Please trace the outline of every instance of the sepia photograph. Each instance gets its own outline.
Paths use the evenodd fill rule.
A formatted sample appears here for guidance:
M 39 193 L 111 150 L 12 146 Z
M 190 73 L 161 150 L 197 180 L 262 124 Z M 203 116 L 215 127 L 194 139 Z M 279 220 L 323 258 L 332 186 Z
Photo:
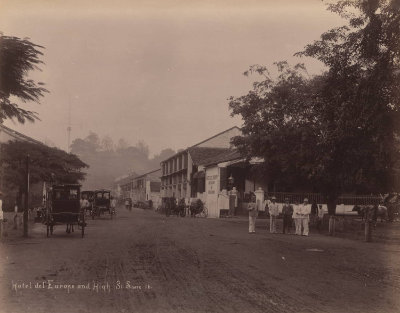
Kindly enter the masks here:
M 382 313 L 399 313 L 400 305 L 400 0 L 0 0 L 0 313 Z

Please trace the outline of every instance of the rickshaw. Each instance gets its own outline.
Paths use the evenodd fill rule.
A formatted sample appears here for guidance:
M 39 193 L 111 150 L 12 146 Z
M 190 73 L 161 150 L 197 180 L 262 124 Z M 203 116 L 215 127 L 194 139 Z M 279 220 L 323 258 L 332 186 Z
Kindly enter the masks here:
M 94 197 L 93 208 L 91 212 L 92 219 L 96 218 L 95 217 L 95 216 L 99 217 L 105 213 L 109 213 L 110 215 L 111 220 L 115 214 L 115 210 L 111 206 L 111 190 L 101 189 L 99 190 L 95 190 L 94 193 Z
M 53 185 L 51 189 L 48 191 L 47 196 L 46 207 L 44 220 L 47 230 L 47 237 L 53 234 L 54 226 L 64 224 L 66 224 L 66 231 L 68 234 L 74 231 L 74 225 L 76 225 L 80 228 L 82 237 L 84 237 L 85 225 L 86 227 L 84 210 L 81 210 L 80 205 L 80 189 L 81 185 L 75 184 L 65 184 L 63 185 Z

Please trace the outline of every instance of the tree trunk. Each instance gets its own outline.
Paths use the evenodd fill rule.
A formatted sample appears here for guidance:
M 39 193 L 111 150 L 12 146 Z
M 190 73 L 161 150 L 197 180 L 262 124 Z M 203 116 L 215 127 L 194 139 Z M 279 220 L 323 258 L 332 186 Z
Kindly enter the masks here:
M 27 155 L 26 160 L 26 168 L 25 187 L 25 205 L 23 215 L 23 235 L 24 237 L 28 237 L 28 220 L 29 200 L 29 155 Z
M 335 217 L 331 215 L 329 218 L 329 235 L 331 236 L 335 236 L 335 233 L 336 221 Z

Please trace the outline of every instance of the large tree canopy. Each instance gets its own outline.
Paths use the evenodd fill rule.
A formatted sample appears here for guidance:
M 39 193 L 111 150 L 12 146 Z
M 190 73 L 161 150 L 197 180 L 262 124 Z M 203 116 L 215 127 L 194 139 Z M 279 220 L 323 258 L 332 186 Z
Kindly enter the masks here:
M 75 155 L 67 153 L 59 149 L 36 143 L 16 141 L 12 141 L 1 145 L 1 156 L 0 163 L 3 173 L 3 180 L 7 189 L 17 189 L 24 190 L 25 179 L 26 175 L 26 157 L 28 153 L 30 157 L 30 180 L 32 184 L 40 181 L 44 181 L 56 183 L 78 183 L 85 178 L 85 173 L 80 170 L 88 166 Z
M 22 39 L 15 37 L 4 36 L 0 34 L 0 122 L 6 119 L 16 119 L 23 124 L 26 120 L 33 121 L 38 118 L 35 112 L 23 109 L 15 101 L 16 98 L 24 102 L 31 101 L 38 103 L 40 99 L 47 90 L 43 86 L 44 84 L 27 78 L 28 72 L 32 70 L 40 70 L 38 65 L 43 63 L 39 58 L 44 54 L 39 50 L 44 48 L 35 44 L 26 39 Z
M 399 157 L 400 66 L 400 7 L 397 1 L 359 0 L 355 1 L 339 1 L 328 6 L 329 10 L 339 14 L 348 20 L 348 25 L 325 32 L 319 40 L 307 46 L 297 55 L 317 58 L 328 67 L 324 74 L 310 78 L 300 64 L 291 69 L 285 62 L 277 63 L 279 75 L 273 79 L 264 66 L 254 66 L 245 74 L 254 73 L 262 74 L 263 80 L 254 84 L 254 88 L 245 96 L 229 99 L 233 115 L 241 115 L 244 121 L 243 136 L 234 139 L 234 143 L 246 154 L 265 157 L 265 166 L 273 181 L 281 181 L 286 185 L 307 182 L 329 197 L 335 198 L 343 191 L 378 192 L 394 189 L 394 168 Z

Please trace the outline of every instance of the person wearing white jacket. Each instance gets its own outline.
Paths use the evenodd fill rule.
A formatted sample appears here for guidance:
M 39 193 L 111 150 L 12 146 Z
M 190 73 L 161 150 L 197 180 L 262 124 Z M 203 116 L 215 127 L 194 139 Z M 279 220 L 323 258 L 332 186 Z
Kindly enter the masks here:
M 277 203 L 276 202 L 276 198 L 274 195 L 271 199 L 272 201 L 269 205 L 268 207 L 270 216 L 270 233 L 277 233 L 276 224 L 276 220 L 279 214 L 279 207 Z
M 299 206 L 299 208 L 301 219 L 301 225 L 303 229 L 303 231 L 302 235 L 304 236 L 308 236 L 309 234 L 309 216 L 311 212 L 311 205 L 308 204 L 308 200 L 306 197 L 303 202 L 304 203 Z
M 295 225 L 295 234 L 297 235 L 301 235 L 301 227 L 302 223 L 300 207 L 299 203 L 296 199 L 294 206 L 293 204 L 293 213 L 292 217 L 294 221 Z

